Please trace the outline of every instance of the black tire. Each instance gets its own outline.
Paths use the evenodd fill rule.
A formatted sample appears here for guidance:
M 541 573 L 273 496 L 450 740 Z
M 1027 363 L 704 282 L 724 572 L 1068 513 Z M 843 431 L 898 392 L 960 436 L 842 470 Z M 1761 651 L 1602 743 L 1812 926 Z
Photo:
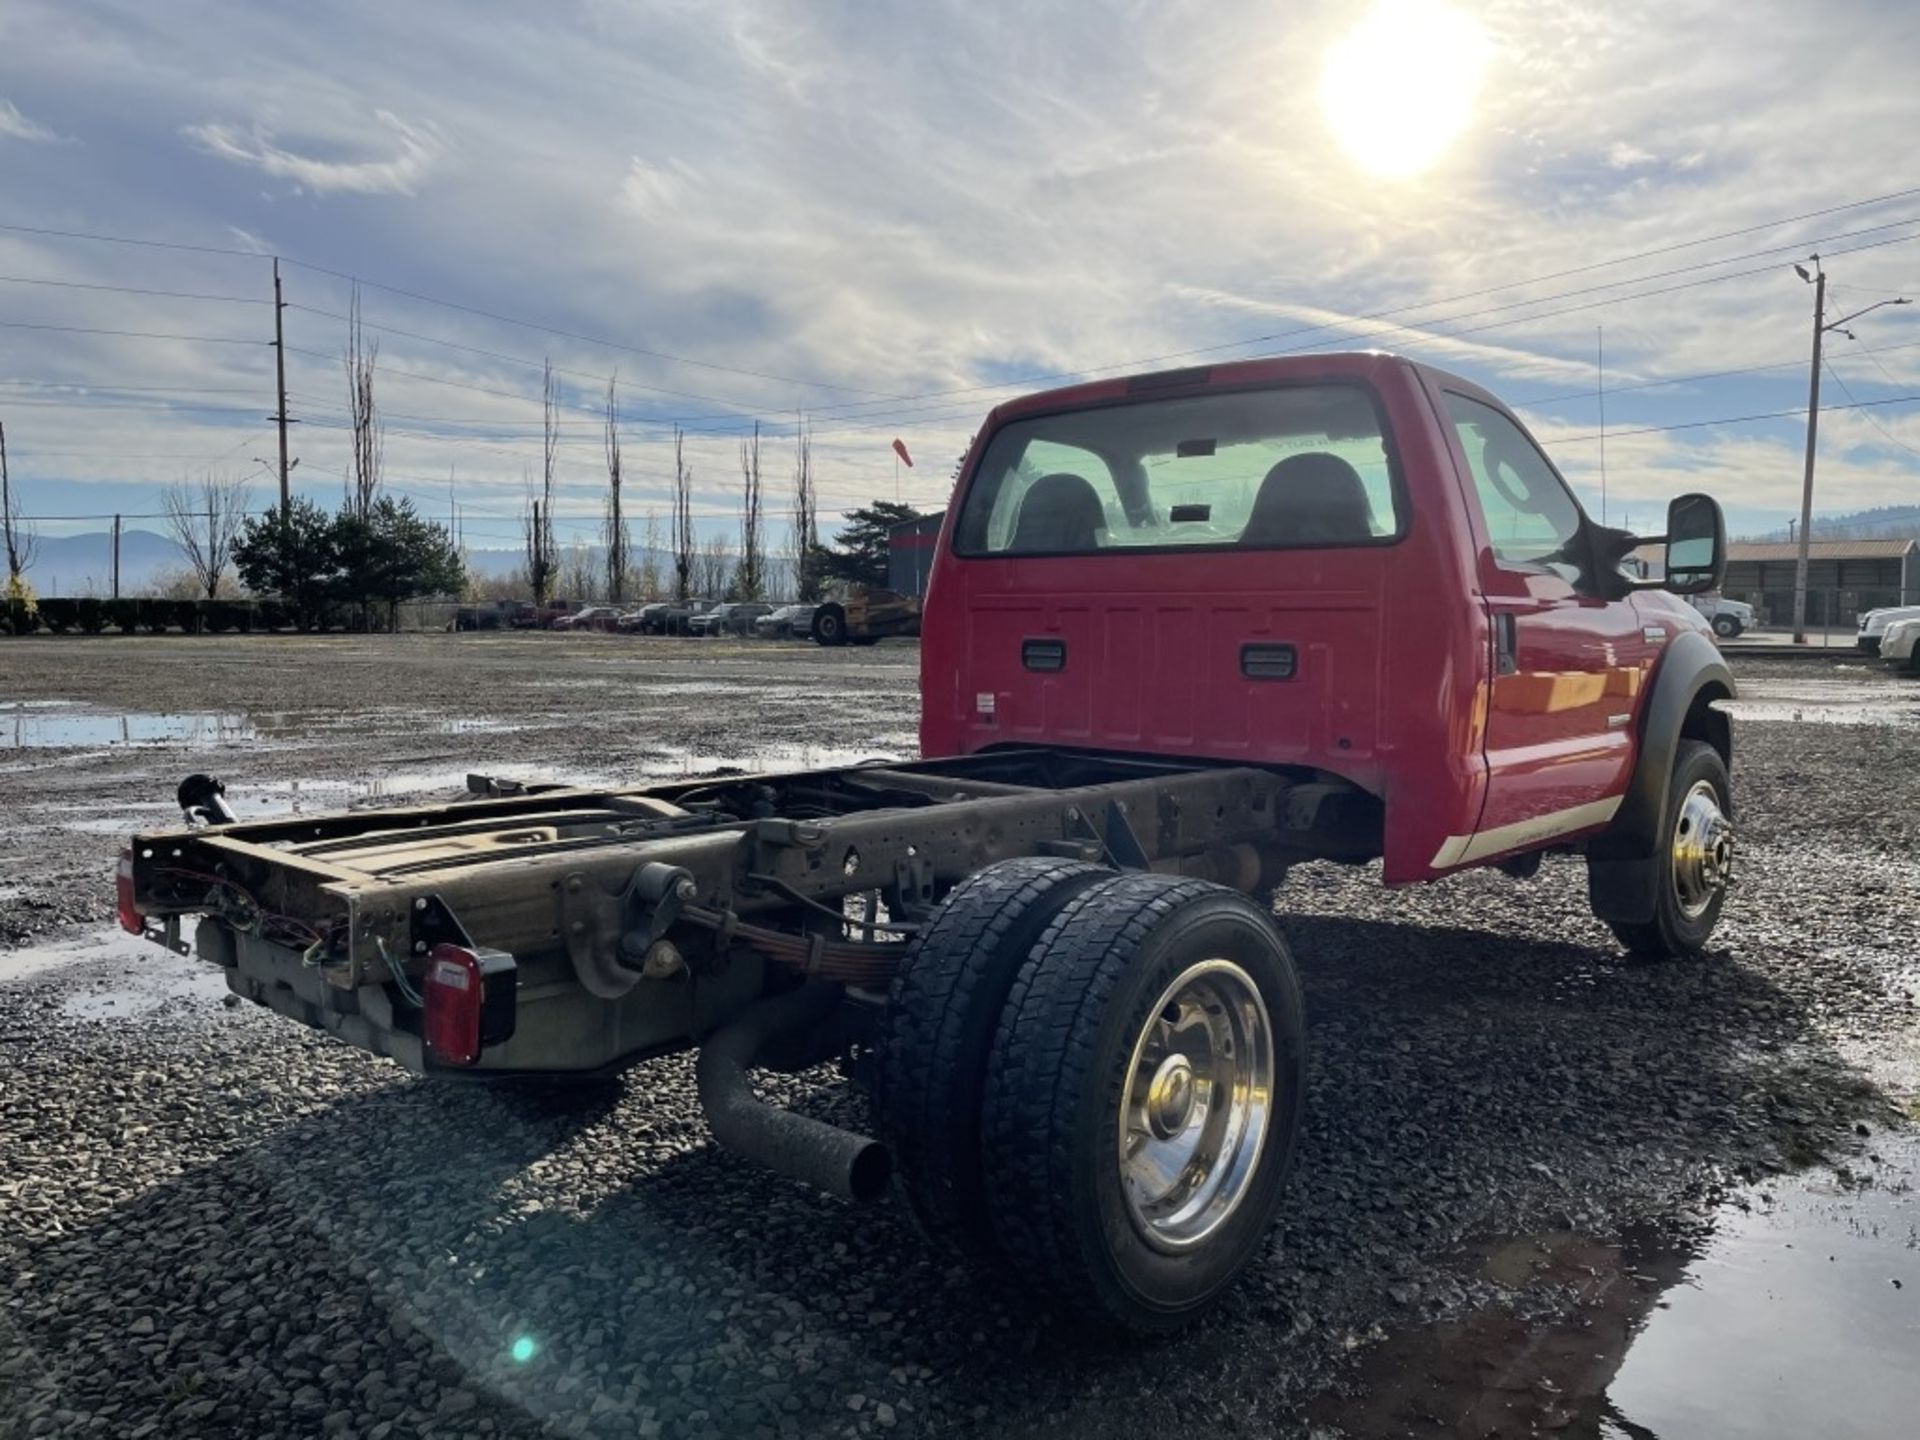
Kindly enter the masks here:
M 910 949 L 891 988 L 876 1096 L 881 1132 L 895 1166 L 896 1183 L 921 1231 L 936 1245 L 955 1253 L 982 1257 L 992 1252 L 980 1162 L 980 1108 L 989 1047 L 1013 978 L 1044 927 L 1065 904 L 1110 872 L 1078 860 L 1034 857 L 1002 861 L 974 874 L 954 889 Z
M 1243 895 L 1210 883 L 1135 873 L 1097 883 L 1080 894 L 1051 921 L 1017 975 L 995 1033 L 982 1112 L 986 1188 L 995 1237 L 1017 1271 L 1043 1295 L 1130 1330 L 1161 1333 L 1184 1324 L 1217 1300 L 1258 1252 L 1279 1203 L 1296 1142 L 1306 1077 L 1303 1004 L 1291 959 L 1269 916 Z M 1267 1131 L 1239 1199 L 1215 1227 L 1174 1254 L 1151 1243 L 1129 1210 L 1116 1157 L 1116 1130 L 1137 1042 L 1166 992 L 1197 960 L 1230 960 L 1254 984 L 1269 1019 L 1273 1072 Z
M 1711 622 L 1714 633 L 1719 637 L 1725 639 L 1735 638 L 1742 633 L 1742 626 L 1738 619 L 1730 615 L 1720 615 L 1713 618 Z
M 1730 779 L 1726 765 L 1714 747 L 1697 740 L 1680 741 L 1659 828 L 1656 853 L 1649 862 L 1655 869 L 1656 910 L 1651 922 L 1610 922 L 1610 929 L 1634 957 L 1650 962 L 1695 956 L 1704 951 L 1724 907 L 1725 888 L 1715 889 L 1704 908 L 1691 915 L 1682 904 L 1676 873 L 1675 839 L 1686 797 L 1702 782 L 1713 786 L 1722 815 L 1733 815 Z
M 812 634 L 815 641 L 822 646 L 833 647 L 843 645 L 847 642 L 847 624 L 844 611 L 839 605 L 824 605 L 816 613 L 812 623 Z

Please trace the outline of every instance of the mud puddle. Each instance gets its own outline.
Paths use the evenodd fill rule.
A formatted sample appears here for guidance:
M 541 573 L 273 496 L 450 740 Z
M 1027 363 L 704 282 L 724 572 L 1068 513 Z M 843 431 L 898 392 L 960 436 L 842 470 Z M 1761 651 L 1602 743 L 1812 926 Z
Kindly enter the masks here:
M 1876 1137 L 1854 1161 L 1768 1183 L 1731 1202 L 1696 1230 L 1678 1235 L 1645 1233 L 1616 1244 L 1573 1233 L 1545 1233 L 1487 1246 L 1472 1259 L 1480 1277 L 1525 1295 L 1560 1296 L 1563 1318 L 1536 1321 L 1503 1309 L 1390 1335 L 1361 1363 L 1356 1394 L 1316 1401 L 1313 1418 L 1350 1435 L 1520 1436 L 1543 1433 L 1619 1440 L 1708 1435 L 1738 1440 L 1807 1435 L 1875 1440 L 1910 1432 L 1920 1399 L 1920 1202 L 1920 1136 Z
M 234 713 L 157 713 L 73 714 L 53 707 L 0 710 L 0 749 L 77 748 L 81 749 L 173 745 L 195 748 L 253 744 L 260 736 L 250 716 Z
M 1816 724 L 1846 724 L 1920 726 L 1920 686 L 1891 677 L 1855 675 L 1844 678 L 1802 677 L 1779 681 L 1767 680 L 1742 688 L 1741 697 L 1722 705 L 1736 720 Z

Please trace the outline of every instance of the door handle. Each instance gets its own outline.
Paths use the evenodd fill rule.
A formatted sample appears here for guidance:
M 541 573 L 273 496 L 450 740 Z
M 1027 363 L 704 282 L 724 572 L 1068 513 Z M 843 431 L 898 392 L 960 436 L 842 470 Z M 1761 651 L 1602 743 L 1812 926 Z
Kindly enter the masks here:
M 1517 617 L 1510 612 L 1502 611 L 1495 614 L 1495 659 L 1496 675 L 1502 676 L 1516 674 L 1518 670 L 1517 657 Z

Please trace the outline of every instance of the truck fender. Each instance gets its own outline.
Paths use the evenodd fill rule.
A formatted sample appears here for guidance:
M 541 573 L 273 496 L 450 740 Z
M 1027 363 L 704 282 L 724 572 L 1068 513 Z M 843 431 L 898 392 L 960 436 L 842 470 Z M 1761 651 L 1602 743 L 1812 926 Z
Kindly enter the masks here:
M 1731 769 L 1731 726 L 1725 715 L 1710 708 L 1715 700 L 1732 698 L 1737 693 L 1732 673 L 1715 645 L 1703 634 L 1687 630 L 1672 639 L 1654 675 L 1651 693 L 1644 704 L 1638 732 L 1636 765 L 1621 804 L 1610 826 L 1587 847 L 1591 907 L 1600 919 L 1625 923 L 1644 923 L 1654 918 L 1660 869 L 1654 862 L 1658 845 L 1665 843 L 1660 831 L 1677 750 L 1683 739 L 1699 739 L 1714 746 Z

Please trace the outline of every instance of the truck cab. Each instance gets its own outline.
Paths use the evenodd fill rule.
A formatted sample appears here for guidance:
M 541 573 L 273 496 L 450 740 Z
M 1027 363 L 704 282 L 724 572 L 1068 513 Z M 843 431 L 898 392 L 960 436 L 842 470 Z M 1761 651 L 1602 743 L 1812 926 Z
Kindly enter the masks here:
M 1732 685 L 1711 651 L 1707 621 L 1672 592 L 1630 580 L 1620 567 L 1634 539 L 1593 523 L 1537 441 L 1498 399 L 1469 380 L 1398 357 L 1369 353 L 1258 361 L 1101 382 L 1019 400 L 994 412 L 965 464 L 931 577 L 923 644 L 923 752 L 933 757 L 1034 743 L 1259 765 L 1345 781 L 1378 805 L 1373 826 L 1387 884 L 1409 883 L 1601 833 L 1627 804 L 1642 754 L 1655 676 L 1680 654 L 1693 732 L 1725 749 L 1725 725 L 1708 707 Z

